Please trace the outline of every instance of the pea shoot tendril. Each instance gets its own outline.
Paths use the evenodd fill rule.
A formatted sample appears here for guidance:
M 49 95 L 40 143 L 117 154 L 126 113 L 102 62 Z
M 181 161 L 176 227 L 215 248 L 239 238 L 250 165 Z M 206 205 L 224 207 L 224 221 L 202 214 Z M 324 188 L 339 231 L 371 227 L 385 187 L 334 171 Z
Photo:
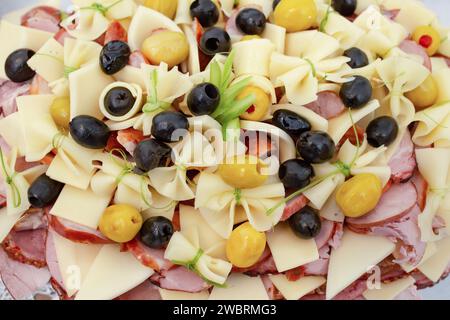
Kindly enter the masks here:
M 151 79 L 147 102 L 143 107 L 142 110 L 145 113 L 149 113 L 154 112 L 158 110 L 162 110 L 163 111 L 171 107 L 171 103 L 166 102 L 158 100 L 157 84 L 158 86 L 158 75 L 157 70 L 153 70 L 151 74 Z
M 21 196 L 20 191 L 15 182 L 14 183 L 14 179 L 17 174 L 18 173 L 14 171 L 11 173 L 9 173 L 7 168 L 3 151 L 0 147 L 0 158 L 2 169 L 5 179 L 6 184 L 11 188 L 13 204 L 14 208 L 16 208 L 20 207 L 21 203 Z

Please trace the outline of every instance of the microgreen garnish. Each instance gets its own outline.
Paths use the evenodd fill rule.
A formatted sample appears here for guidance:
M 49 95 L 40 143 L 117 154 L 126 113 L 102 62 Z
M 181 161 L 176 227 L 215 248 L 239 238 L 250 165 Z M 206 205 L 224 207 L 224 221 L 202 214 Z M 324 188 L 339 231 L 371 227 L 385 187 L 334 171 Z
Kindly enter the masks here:
M 143 106 L 142 111 L 145 113 L 150 113 L 158 110 L 158 109 L 162 110 L 162 111 L 167 109 L 170 108 L 171 104 L 167 102 L 161 101 L 158 98 L 157 86 L 158 84 L 158 75 L 157 70 L 153 70 L 151 74 L 151 86 L 150 86 L 146 104 Z
M 109 10 L 116 5 L 123 1 L 124 0 L 119 0 L 115 2 L 108 6 L 105 6 L 100 3 L 94 3 L 89 6 L 80 8 L 80 9 L 85 10 L 94 10 L 100 13 L 104 16 L 106 16 L 107 11 Z
M 238 130 L 240 127 L 239 120 L 239 116 L 246 112 L 251 105 L 255 102 L 256 98 L 254 94 L 250 94 L 243 99 L 239 100 L 236 99 L 239 94 L 247 87 L 251 80 L 250 76 L 230 86 L 232 79 L 232 73 L 233 61 L 235 54 L 233 50 L 227 58 L 222 70 L 217 61 L 212 62 L 210 69 L 210 83 L 214 84 L 219 89 L 220 95 L 220 103 L 216 110 L 212 115 L 216 120 L 222 124 L 225 138 L 227 140 L 235 138 L 235 135 L 231 134 L 232 130 L 230 129 Z
M 331 0 L 329 2 L 329 4 L 326 13 L 324 17 L 321 21 L 320 23 L 319 30 L 321 32 L 325 32 L 325 29 L 329 19 L 329 17 L 332 11 Z
M 18 208 L 21 204 L 21 198 L 20 191 L 14 181 L 14 177 L 15 177 L 17 173 L 15 172 L 9 173 L 6 167 L 6 165 L 4 157 L 3 151 L 0 147 L 0 156 L 1 164 L 5 179 L 6 185 L 7 183 L 10 187 L 12 191 L 12 196 L 14 208 Z

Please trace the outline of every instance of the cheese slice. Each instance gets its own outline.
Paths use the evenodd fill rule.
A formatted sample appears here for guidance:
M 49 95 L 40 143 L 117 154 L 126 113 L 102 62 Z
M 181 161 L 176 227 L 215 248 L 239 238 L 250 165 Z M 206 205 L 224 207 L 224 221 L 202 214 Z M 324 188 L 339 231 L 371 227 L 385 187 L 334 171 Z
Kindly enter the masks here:
M 234 273 L 230 275 L 226 283 L 226 288 L 214 287 L 210 295 L 209 300 L 269 300 L 266 290 L 262 281 L 260 277 L 250 277 L 243 274 Z
M 326 282 L 326 280 L 324 277 L 316 276 L 307 276 L 303 277 L 296 281 L 289 281 L 285 275 L 280 274 L 278 275 L 269 275 L 270 279 L 275 286 L 281 293 L 285 299 L 290 300 L 298 300 L 309 293 L 318 288 Z
M 161 296 L 162 300 L 208 300 L 209 296 L 209 292 L 207 290 L 196 293 L 185 292 L 181 291 L 168 290 L 159 288 L 159 292 Z
M 154 272 L 152 269 L 144 266 L 129 252 L 120 252 L 120 245 L 112 244 L 103 246 L 92 265 L 82 285 L 74 300 L 111 300 L 136 287 L 151 276 Z
M 418 268 L 425 276 L 434 282 L 436 282 L 440 279 L 450 262 L 450 237 L 446 238 L 436 242 L 437 248 L 437 253 L 430 258 Z
M 73 242 L 61 236 L 55 232 L 49 231 L 52 233 L 53 241 L 55 247 L 56 255 L 65 290 L 69 297 L 73 296 L 80 288 L 84 280 L 100 250 L 103 245 L 83 244 Z
M 181 231 L 187 230 L 191 228 L 196 227 L 198 231 L 199 237 L 199 244 L 201 249 L 207 251 L 209 249 L 214 247 L 214 252 L 208 254 L 216 258 L 227 260 L 226 255 L 226 240 L 213 230 L 204 219 L 198 210 L 192 207 L 184 205 L 180 205 L 179 211 L 180 213 L 180 223 Z
M 287 223 L 280 223 L 275 227 L 274 231 L 266 233 L 267 237 L 267 241 L 270 248 L 278 271 L 282 272 L 301 266 L 319 259 L 319 253 L 314 239 L 305 240 L 296 236 Z
M 270 40 L 275 46 L 277 52 L 282 53 L 284 53 L 285 49 L 286 29 L 277 25 L 269 23 L 267 23 L 261 37 Z
M 23 156 L 26 154 L 25 141 L 24 134 L 22 129 L 20 116 L 18 112 L 16 112 L 0 120 L 0 134 L 10 147 L 14 147 L 17 148 L 19 156 Z
M 104 211 L 107 207 L 111 199 L 107 196 L 96 194 L 90 189 L 84 190 L 73 187 L 66 184 L 51 210 L 50 214 L 69 220 L 94 229 L 97 229 L 99 221 Z
M 332 250 L 330 257 L 329 268 L 327 282 L 326 299 L 330 300 L 356 280 L 392 253 L 395 248 L 395 244 L 386 238 L 357 234 L 349 230 L 345 230 L 340 247 Z
M 373 288 L 375 289 L 369 289 L 364 292 L 363 295 L 367 300 L 391 300 L 395 299 L 398 295 L 410 287 L 415 284 L 415 279 L 411 276 L 389 283 L 382 283 L 379 289 Z
M 122 82 L 131 83 L 139 85 L 143 91 L 146 91 L 145 76 L 144 71 L 143 73 L 142 69 L 127 65 L 121 70 L 115 74 L 114 73 L 114 77 L 117 81 Z
M 50 38 L 32 58 L 28 60 L 28 65 L 38 74 L 42 77 L 48 82 L 52 82 L 57 80 L 61 78 L 64 73 L 64 47 L 57 41 L 53 38 Z
M 422 265 L 430 258 L 436 254 L 438 249 L 435 243 L 436 242 L 428 242 L 426 248 L 424 255 L 422 259 L 418 264 L 414 265 L 407 263 L 401 265 L 402 269 L 406 272 L 409 273 L 415 269 Z
M 0 244 L 4 240 L 16 223 L 20 218 L 22 214 L 21 213 L 12 215 L 8 215 L 7 212 L 7 208 L 5 207 L 0 209 Z
M 70 73 L 69 77 L 70 89 L 71 119 L 79 115 L 89 115 L 101 120 L 103 119 L 103 115 L 100 110 L 98 99 L 101 94 L 106 87 L 113 82 L 113 78 L 102 72 L 99 64 L 91 64 L 80 69 L 74 72 Z
M 19 25 L 15 25 L 3 19 L 0 23 L 0 43 L 2 44 L 0 48 L 0 78 L 8 79 L 7 78 L 4 67 L 7 57 L 13 52 L 18 49 L 26 48 L 37 52 L 41 47 L 49 38 L 53 37 L 53 33 L 45 32 L 40 30 L 24 27 Z

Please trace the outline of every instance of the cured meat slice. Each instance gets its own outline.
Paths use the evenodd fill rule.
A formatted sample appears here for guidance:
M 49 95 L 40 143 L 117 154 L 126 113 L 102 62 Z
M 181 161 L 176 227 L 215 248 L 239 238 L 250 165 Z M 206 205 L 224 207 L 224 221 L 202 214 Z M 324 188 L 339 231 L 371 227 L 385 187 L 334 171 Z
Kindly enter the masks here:
M 54 216 L 52 215 L 48 215 L 49 219 L 49 223 L 53 230 L 55 230 L 59 235 L 74 242 L 89 244 L 107 244 L 112 242 L 104 236 L 100 231 L 89 228 L 63 218 Z
M 141 51 L 137 50 L 137 51 L 132 52 L 129 58 L 129 65 L 138 68 L 140 68 L 143 63 L 146 64 L 151 64 Z
M 418 170 L 417 169 L 414 173 L 412 179 L 411 177 L 411 182 L 412 182 L 416 189 L 417 195 L 417 203 L 422 212 L 423 211 L 425 207 L 426 199 L 427 194 L 428 184 Z
M 313 111 L 324 118 L 328 120 L 336 117 L 340 115 L 345 110 L 345 106 L 339 96 L 335 92 L 329 91 L 325 91 L 318 93 L 318 96 L 317 100 L 304 106 Z
M 282 221 L 286 221 L 293 215 L 302 209 L 308 204 L 309 200 L 303 195 L 299 195 L 293 199 L 288 202 L 285 207 L 283 213 L 281 220 Z
M 410 40 L 404 40 L 404 41 L 400 43 L 399 48 L 406 53 L 409 54 L 415 55 L 421 57 L 423 60 L 423 65 L 432 72 L 432 63 L 430 58 L 425 49 L 414 41 Z
M 200 276 L 184 267 L 177 266 L 168 270 L 164 270 L 159 273 L 155 274 L 149 279 L 163 289 L 187 292 L 194 293 L 209 289 L 212 285 L 207 284 Z
M 260 276 L 270 300 L 280 300 L 284 299 L 283 295 L 280 292 L 275 286 L 268 275 L 267 275 Z
M 398 148 L 390 160 L 388 164 L 391 169 L 391 178 L 395 184 L 396 183 L 407 181 L 412 176 L 417 165 L 415 157 L 415 148 L 413 143 L 411 139 L 411 135 L 407 129 L 402 139 Z
M 121 251 L 128 251 L 132 253 L 142 264 L 153 269 L 157 272 L 161 272 L 169 269 L 173 266 L 172 262 L 164 258 L 164 249 L 154 249 L 150 248 L 145 245 L 137 239 L 135 239 L 122 245 Z
M 50 274 L 48 268 L 37 268 L 28 264 L 24 264 L 10 258 L 4 250 L 0 248 L 0 277 L 8 291 L 14 299 L 19 300 L 29 298 L 39 289 L 45 286 L 50 279 Z
M 54 242 L 53 234 L 52 231 L 49 231 L 47 237 L 45 255 L 46 260 L 49 271 L 54 282 L 58 285 L 60 290 L 55 290 L 59 293 L 65 292 L 63 288 L 64 288 L 63 280 L 59 265 L 57 258 L 56 248 Z
M 48 32 L 55 33 L 60 30 L 61 16 L 61 11 L 53 7 L 47 6 L 37 6 L 32 9 L 24 14 L 21 19 L 21 25 L 27 27 L 37 29 Z
M 54 35 L 54 39 L 60 43 L 62 45 L 64 45 L 65 39 L 68 38 L 72 38 L 68 32 L 63 28 L 62 28 Z
M 350 218 L 345 221 L 353 228 L 368 228 L 379 225 L 383 225 L 389 222 L 397 221 L 410 212 L 408 211 L 415 206 L 417 201 L 417 194 L 416 189 L 410 181 L 404 184 L 395 184 L 386 192 L 382 196 L 376 208 L 368 214 L 360 218 Z
M 41 268 L 46 266 L 45 249 L 46 245 L 47 229 L 38 229 L 36 230 L 18 231 L 12 230 L 4 240 L 2 246 L 4 250 L 10 258 L 25 264 L 32 265 L 36 267 Z
M 117 21 L 113 21 L 109 26 L 105 34 L 104 43 L 105 44 L 106 44 L 111 41 L 120 41 L 127 42 L 127 32 L 124 28 L 121 23 Z
M 143 140 L 144 140 L 144 137 L 143 132 L 132 128 L 128 128 L 130 129 L 121 130 L 117 132 L 117 141 L 126 151 L 132 155 L 133 155 L 134 151 L 137 146 L 137 144 Z
M 14 227 L 14 231 L 25 231 L 42 229 L 46 229 L 48 226 L 48 222 L 46 214 L 44 209 L 36 208 L 31 208 L 25 212 L 25 213 L 15 225 Z
M 161 300 L 161 296 L 158 287 L 148 280 L 147 280 L 143 282 L 143 283 L 129 291 L 121 295 L 114 300 Z
M 20 83 L 15 83 L 11 81 L 3 79 L 0 79 L 0 116 L 2 115 L 5 117 L 17 111 L 16 97 L 29 94 L 31 81 Z

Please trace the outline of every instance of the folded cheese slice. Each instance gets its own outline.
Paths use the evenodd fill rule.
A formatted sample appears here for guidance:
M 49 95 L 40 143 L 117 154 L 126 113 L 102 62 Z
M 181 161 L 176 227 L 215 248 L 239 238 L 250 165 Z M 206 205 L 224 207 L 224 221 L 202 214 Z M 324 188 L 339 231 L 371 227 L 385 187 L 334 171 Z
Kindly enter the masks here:
M 382 283 L 379 288 L 375 288 L 366 290 L 363 294 L 364 298 L 368 300 L 393 300 L 401 293 L 405 290 L 414 285 L 415 281 L 413 277 L 410 276 L 405 278 L 401 279 L 388 283 Z
M 208 300 L 210 294 L 207 290 L 195 293 L 179 291 L 169 290 L 158 288 L 159 292 L 161 296 L 162 300 L 178 300 L 176 301 L 183 300 Z
M 326 281 L 325 277 L 315 276 L 305 276 L 300 278 L 299 280 L 293 281 L 288 280 L 286 276 L 282 274 L 277 275 L 270 275 L 269 277 L 272 282 L 275 286 L 281 293 L 286 300 L 299 300 L 299 299 L 323 285 Z
M 250 277 L 244 274 L 232 273 L 228 279 L 226 288 L 214 287 L 210 295 L 209 300 L 270 300 L 265 289 L 263 282 L 260 277 Z

